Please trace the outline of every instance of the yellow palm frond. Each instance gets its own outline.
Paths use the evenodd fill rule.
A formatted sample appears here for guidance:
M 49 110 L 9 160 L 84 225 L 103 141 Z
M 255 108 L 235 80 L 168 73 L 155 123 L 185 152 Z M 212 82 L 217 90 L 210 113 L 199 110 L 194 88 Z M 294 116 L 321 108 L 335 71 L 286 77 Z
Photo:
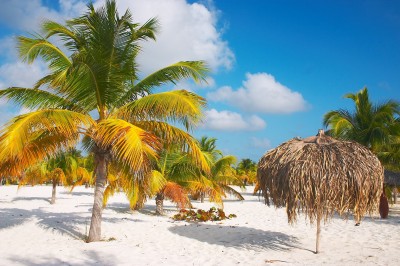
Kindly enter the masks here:
M 196 139 L 192 137 L 189 133 L 181 129 L 168 124 L 164 122 L 150 121 L 143 121 L 134 123 L 139 127 L 147 131 L 151 132 L 162 140 L 163 144 L 167 146 L 171 146 L 180 147 L 182 152 L 187 152 L 193 159 L 200 169 L 208 173 L 210 172 L 210 167 L 207 159 L 204 154 L 201 150 Z
M 42 161 L 48 156 L 55 153 L 63 148 L 66 148 L 75 146 L 78 140 L 78 135 L 71 138 L 57 132 L 36 132 L 31 134 L 30 137 L 20 151 L 16 152 L 14 156 L 12 156 L 6 152 L 9 147 L 5 146 L 0 153 L 3 156 L 0 162 L 0 175 L 18 176 L 24 170 L 38 162 Z M 1 142 L 2 137 L 0 137 L 0 146 L 2 145 Z
M 118 159 L 125 166 L 129 167 L 132 172 L 145 174 L 150 171 L 151 161 L 157 159 L 157 152 L 160 148 L 160 142 L 156 136 L 126 121 L 118 119 L 106 119 L 99 122 L 95 129 L 94 138 L 98 146 L 104 149 L 110 150 L 114 158 Z
M 56 134 L 60 136 L 65 136 L 69 138 L 74 138 L 78 134 L 80 127 L 93 125 L 94 121 L 89 116 L 79 113 L 67 110 L 57 109 L 52 109 L 48 110 L 41 110 L 18 116 L 14 118 L 4 126 L 0 133 L 0 161 L 10 157 L 18 156 L 24 148 L 25 145 L 32 139 L 32 135 L 39 134 L 43 132 L 47 132 Z
M 167 183 L 167 181 L 165 177 L 159 171 L 153 170 L 151 173 L 149 183 L 149 196 L 153 196 L 158 192 L 159 192 L 164 188 Z

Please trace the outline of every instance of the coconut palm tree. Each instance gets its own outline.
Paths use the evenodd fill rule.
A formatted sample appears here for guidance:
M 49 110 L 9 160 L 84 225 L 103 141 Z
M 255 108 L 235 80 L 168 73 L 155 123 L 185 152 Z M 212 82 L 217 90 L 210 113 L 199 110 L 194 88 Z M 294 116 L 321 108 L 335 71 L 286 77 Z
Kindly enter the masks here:
M 72 149 L 68 151 L 63 151 L 59 153 L 55 157 L 49 158 L 36 164 L 23 173 L 19 181 L 19 186 L 28 184 L 33 185 L 42 184 L 50 182 L 52 185 L 52 195 L 50 203 L 55 205 L 56 199 L 56 191 L 57 185 L 62 184 L 65 186 L 69 186 L 74 184 L 75 180 L 79 179 L 90 174 L 87 169 L 79 166 L 79 159 L 81 158 L 80 151 Z
M 329 134 L 337 138 L 345 140 L 353 140 L 369 148 L 376 154 L 386 145 L 390 145 L 399 140 L 400 132 L 400 122 L 399 118 L 400 112 L 400 105 L 398 102 L 391 100 L 379 105 L 375 105 L 370 102 L 367 87 L 355 94 L 348 94 L 344 97 L 353 100 L 355 107 L 355 112 L 351 112 L 343 109 L 332 111 L 325 114 L 323 123 L 326 127 L 330 126 Z
M 132 22 L 132 15 L 128 10 L 120 17 L 114 0 L 108 0 L 103 7 L 96 10 L 93 5 L 89 3 L 87 12 L 78 18 L 67 21 L 64 25 L 49 20 L 42 24 L 43 36 L 18 37 L 19 56 L 30 64 L 39 57 L 47 63 L 50 73 L 38 81 L 34 88 L 21 88 L 13 87 L 0 91 L 0 95 L 32 110 L 32 112 L 15 117 L 2 128 L 0 136 L 0 174 L 15 175 L 28 166 L 63 148 L 74 146 L 83 134 L 86 149 L 93 153 L 95 166 L 94 175 L 96 180 L 91 223 L 87 242 L 99 241 L 101 237 L 101 228 L 103 197 L 109 168 L 114 167 L 135 182 L 145 182 L 162 143 L 174 143 L 193 155 L 205 170 L 207 165 L 196 145 L 194 140 L 188 132 L 201 120 L 205 100 L 194 93 L 181 90 L 152 94 L 153 88 L 191 77 L 197 82 L 203 81 L 208 70 L 202 61 L 177 62 L 140 79 L 136 58 L 140 51 L 140 42 L 155 38 L 158 23 L 156 19 L 151 19 L 142 25 Z M 59 48 L 48 39 L 58 37 L 64 48 Z M 183 129 L 176 125 L 183 124 Z
M 380 160 L 383 164 L 387 166 L 397 158 L 396 150 L 391 147 L 400 143 L 400 103 L 390 100 L 385 103 L 378 105 L 373 105 L 369 99 L 367 87 L 355 94 L 348 94 L 344 97 L 351 99 L 355 104 L 355 112 L 352 113 L 344 109 L 328 112 L 324 117 L 324 124 L 326 127 L 330 126 L 329 134 L 337 138 L 345 140 L 353 140 L 369 148 Z M 382 218 L 386 218 L 388 208 L 388 200 L 383 192 L 380 201 L 380 212 Z
M 223 198 L 230 194 L 240 200 L 244 200 L 241 194 L 230 186 L 232 184 L 243 183 L 238 179 L 233 166 L 236 162 L 236 157 L 229 155 L 224 155 L 221 151 L 216 148 L 216 138 L 202 137 L 199 143 L 204 156 L 207 160 L 210 167 L 210 172 L 206 173 L 200 169 L 197 170 L 197 179 L 190 181 L 189 189 L 193 195 L 199 194 L 202 203 L 204 200 L 204 196 L 208 195 L 211 201 L 223 205 Z
M 164 214 L 163 202 L 165 198 L 169 199 L 173 202 L 176 203 L 179 208 L 191 207 L 190 201 L 188 196 L 188 192 L 186 188 L 189 182 L 194 179 L 194 174 L 198 168 L 192 161 L 193 161 L 189 154 L 181 152 L 172 147 L 164 150 L 158 162 L 156 169 L 153 171 L 151 181 L 152 194 L 156 194 L 156 214 L 160 215 Z
M 253 183 L 256 181 L 256 175 L 257 165 L 255 162 L 248 158 L 244 159 L 242 159 L 239 163 L 236 169 L 237 171 L 237 173 L 242 181 L 243 181 L 243 185 L 246 186 L 248 182 Z

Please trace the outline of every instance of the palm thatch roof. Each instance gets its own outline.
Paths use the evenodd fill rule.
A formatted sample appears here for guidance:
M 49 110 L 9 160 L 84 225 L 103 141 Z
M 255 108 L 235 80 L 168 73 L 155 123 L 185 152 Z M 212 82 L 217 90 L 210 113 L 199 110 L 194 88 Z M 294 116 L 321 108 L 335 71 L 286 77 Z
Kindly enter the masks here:
M 268 206 L 270 198 L 276 207 L 286 207 L 289 223 L 295 222 L 300 211 L 308 217 L 311 223 L 317 220 L 317 251 L 318 253 L 319 225 L 322 218 L 325 222 L 336 212 L 342 215 L 347 215 L 351 209 L 358 221 L 367 213 L 371 213 L 378 209 L 379 199 L 382 192 L 383 176 L 383 169 L 377 157 L 367 148 L 357 143 L 348 141 L 340 141 L 325 135 L 321 129 L 317 136 L 313 136 L 305 139 L 294 138 L 267 152 L 259 161 L 257 175 L 262 192 Z
M 385 185 L 394 186 L 400 186 L 400 174 L 399 172 L 395 172 L 388 170 L 385 169 L 384 172 L 384 183 Z

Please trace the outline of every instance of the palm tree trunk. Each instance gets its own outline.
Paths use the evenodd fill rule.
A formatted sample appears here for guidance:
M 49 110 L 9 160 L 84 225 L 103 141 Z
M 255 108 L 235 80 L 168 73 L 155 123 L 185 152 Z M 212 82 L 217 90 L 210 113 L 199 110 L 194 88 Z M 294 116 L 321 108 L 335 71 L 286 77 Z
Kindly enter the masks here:
M 94 198 L 94 202 L 92 212 L 91 222 L 87 242 L 101 241 L 101 227 L 103 204 L 103 200 L 106 181 L 107 175 L 107 154 L 103 152 L 99 152 L 95 154 L 96 166 L 96 178 Z
M 316 252 L 314 253 L 318 254 L 320 249 L 320 234 L 321 230 L 320 225 L 320 221 L 321 219 L 320 214 L 317 214 L 317 225 L 316 242 Z
M 200 192 L 200 199 L 201 203 L 204 203 L 205 193 L 204 192 Z
M 163 215 L 164 213 L 163 205 L 164 195 L 161 191 L 160 193 L 157 193 L 156 198 L 156 214 L 159 215 Z
M 50 204 L 51 202 L 51 204 L 55 204 L 56 198 L 56 191 L 57 181 L 53 179 L 52 186 L 52 196 Z

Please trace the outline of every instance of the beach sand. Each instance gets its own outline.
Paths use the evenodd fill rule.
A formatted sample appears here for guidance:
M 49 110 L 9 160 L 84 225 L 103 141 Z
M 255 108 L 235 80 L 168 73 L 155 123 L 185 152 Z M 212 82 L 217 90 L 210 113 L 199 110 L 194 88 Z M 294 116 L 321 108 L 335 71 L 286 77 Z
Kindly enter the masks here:
M 93 200 L 93 188 L 78 187 L 71 193 L 63 187 L 57 187 L 57 201 L 53 206 L 48 202 L 52 192 L 50 186 L 21 187 L 18 191 L 17 186 L 0 186 L 0 265 L 185 265 L 370 265 L 400 265 L 399 247 L 400 239 L 400 205 L 390 207 L 389 219 L 380 219 L 378 214 L 363 219 L 360 226 L 354 226 L 353 216 L 346 220 L 336 217 L 322 227 L 321 236 L 321 254 L 314 254 L 316 229 L 301 216 L 294 226 L 288 225 L 285 210 L 264 205 L 262 199 L 252 195 L 253 186 L 243 192 L 246 201 L 227 199 L 224 203 L 225 214 L 236 214 L 237 218 L 219 222 L 191 223 L 181 221 L 175 222 L 170 217 L 176 213 L 176 208 L 168 201 L 164 202 L 168 215 L 161 217 L 154 215 L 155 203 L 153 199 L 146 203 L 145 208 L 139 211 L 131 211 L 124 195 L 118 194 L 111 198 L 103 214 L 102 233 L 104 241 L 93 243 L 84 243 L 84 239 L 89 227 Z M 194 207 L 207 210 L 215 204 L 193 201 Z

